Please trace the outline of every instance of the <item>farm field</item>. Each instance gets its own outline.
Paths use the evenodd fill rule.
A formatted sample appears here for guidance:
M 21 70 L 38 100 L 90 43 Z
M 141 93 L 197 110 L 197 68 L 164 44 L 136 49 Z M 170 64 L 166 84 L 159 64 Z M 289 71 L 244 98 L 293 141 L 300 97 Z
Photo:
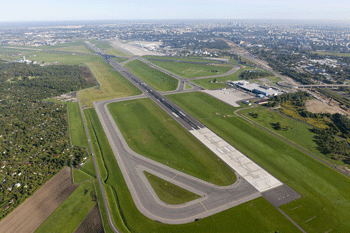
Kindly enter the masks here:
M 50 215 L 62 203 L 70 196 L 77 187 L 78 186 L 73 185 L 71 180 L 71 172 L 69 167 L 65 167 L 57 174 L 47 182 L 30 197 L 10 214 L 4 219 L 0 222 L 0 226 L 1 232 L 5 233 L 16 232 L 34 232 Z
M 220 233 L 233 232 L 241 233 L 248 232 L 255 232 L 260 233 L 281 231 L 279 232 L 298 232 L 294 225 L 289 222 L 285 217 L 263 198 L 259 198 L 206 218 L 191 223 L 180 225 L 171 225 L 159 223 L 149 219 L 140 213 L 137 209 L 134 203 L 108 142 L 94 109 L 87 109 L 83 111 L 89 120 L 88 126 L 90 134 L 95 134 L 91 138 L 96 156 L 99 160 L 99 168 L 104 178 L 108 177 L 106 186 L 108 191 L 110 206 L 112 213 L 113 220 L 116 224 L 121 232 L 147 232 L 180 232 L 189 233 L 216 232 Z
M 161 200 L 166 203 L 175 205 L 178 204 L 182 204 L 199 198 L 202 197 L 191 192 L 173 184 L 158 177 L 147 172 L 143 172 L 154 190 L 159 198 Z
M 149 99 L 142 99 L 138 100 L 109 104 L 108 108 L 131 149 L 140 154 L 175 169 L 217 185 L 224 186 L 232 184 L 236 181 L 236 176 L 229 167 L 220 160 L 207 148 L 158 106 Z
M 176 90 L 176 89 L 178 85 L 178 80 L 174 78 L 169 75 L 162 72 L 155 68 L 153 68 L 139 60 L 134 60 L 125 64 L 124 67 L 129 68 L 130 68 L 130 71 L 141 79 L 154 88 L 159 91 L 169 91 Z
M 167 70 L 184 78 L 191 78 L 204 76 L 208 76 L 222 74 L 227 72 L 233 68 L 230 66 L 221 66 L 207 65 L 186 63 L 170 62 L 164 61 L 148 60 L 152 63 Z
M 116 56 L 119 57 L 117 56 L 126 57 L 130 57 L 130 55 L 122 51 L 115 48 L 107 48 L 104 52 L 107 54 Z
M 350 179 L 289 145 L 246 121 L 236 116 L 228 117 L 224 118 L 220 116 L 209 118 L 216 106 L 208 107 L 204 109 L 197 103 L 202 103 L 207 97 L 196 95 L 192 93 L 187 94 L 169 95 L 168 97 L 195 117 L 199 118 L 205 125 L 273 175 L 302 195 L 302 198 L 280 207 L 286 213 L 303 228 L 306 232 L 323 232 L 332 230 L 335 232 L 350 232 L 350 223 L 346 220 L 350 218 Z
M 81 183 L 77 189 L 55 210 L 35 232 L 36 233 L 44 233 L 49 232 L 56 233 L 54 232 L 61 233 L 65 232 L 68 233 L 74 232 L 78 228 L 80 224 L 92 209 L 96 203 L 95 193 L 94 189 L 94 185 L 91 180 Z
M 140 94 L 142 93 L 118 72 L 113 70 L 111 66 L 101 61 L 97 62 L 86 62 L 86 65 L 88 65 L 94 75 L 101 85 L 99 86 L 84 90 L 79 92 L 79 96 L 81 103 L 83 107 L 92 107 L 92 101 L 99 101 L 109 99 L 134 95 Z

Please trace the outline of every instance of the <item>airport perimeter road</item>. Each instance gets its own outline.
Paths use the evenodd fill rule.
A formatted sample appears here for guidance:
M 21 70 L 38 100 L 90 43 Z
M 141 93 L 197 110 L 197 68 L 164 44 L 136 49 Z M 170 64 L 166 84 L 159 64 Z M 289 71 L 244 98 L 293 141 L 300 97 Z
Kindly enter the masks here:
M 109 103 L 126 100 L 126 97 L 121 100 L 117 99 L 98 102 L 93 103 L 95 108 L 113 151 L 119 166 L 136 205 L 140 212 L 151 219 L 170 224 L 181 224 L 191 222 L 197 219 L 203 218 L 230 208 L 261 196 L 261 193 L 257 190 L 243 178 L 237 174 L 238 179 L 233 185 L 222 187 L 217 186 L 201 180 L 144 157 L 131 150 L 117 126 L 107 107 Z M 144 170 L 201 196 L 201 198 L 181 205 L 170 205 L 163 202 L 156 195 L 143 172 Z

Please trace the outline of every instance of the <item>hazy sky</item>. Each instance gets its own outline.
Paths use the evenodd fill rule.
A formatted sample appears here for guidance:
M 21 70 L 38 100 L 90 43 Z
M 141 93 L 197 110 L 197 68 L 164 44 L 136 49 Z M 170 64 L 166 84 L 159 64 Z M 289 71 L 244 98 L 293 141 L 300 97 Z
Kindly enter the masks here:
M 321 19 L 350 20 L 350 0 L 241 0 L 238 1 L 234 0 L 0 0 L 0 21 L 44 21 L 67 20 L 114 20 L 133 19 Z

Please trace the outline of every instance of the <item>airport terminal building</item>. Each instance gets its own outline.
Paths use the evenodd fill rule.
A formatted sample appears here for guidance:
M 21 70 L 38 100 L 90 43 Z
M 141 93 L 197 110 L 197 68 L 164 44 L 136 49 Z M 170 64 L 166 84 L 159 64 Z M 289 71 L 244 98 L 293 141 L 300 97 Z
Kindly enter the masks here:
M 248 91 L 254 93 L 258 95 L 261 95 L 265 97 L 274 96 L 281 94 L 282 93 L 278 92 L 277 88 L 273 88 L 260 85 L 259 84 L 251 83 L 247 81 L 243 80 L 238 80 L 240 81 L 232 81 L 228 83 L 232 86 L 235 86 L 246 91 Z

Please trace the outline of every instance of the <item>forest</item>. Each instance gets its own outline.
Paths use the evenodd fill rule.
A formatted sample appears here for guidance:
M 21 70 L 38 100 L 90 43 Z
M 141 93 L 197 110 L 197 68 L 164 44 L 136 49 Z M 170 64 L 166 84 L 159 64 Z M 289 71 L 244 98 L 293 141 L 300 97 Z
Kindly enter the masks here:
M 1 156 L 0 165 L 0 219 L 4 217 L 59 171 L 64 166 L 69 165 L 78 166 L 87 154 L 86 149 L 81 147 L 73 146 L 70 143 L 67 116 L 67 109 L 65 105 L 45 102 L 45 99 L 81 89 L 94 85 L 85 80 L 80 66 L 55 65 L 46 66 L 18 63 L 6 63 L 0 61 L 0 136 L 0 152 Z

